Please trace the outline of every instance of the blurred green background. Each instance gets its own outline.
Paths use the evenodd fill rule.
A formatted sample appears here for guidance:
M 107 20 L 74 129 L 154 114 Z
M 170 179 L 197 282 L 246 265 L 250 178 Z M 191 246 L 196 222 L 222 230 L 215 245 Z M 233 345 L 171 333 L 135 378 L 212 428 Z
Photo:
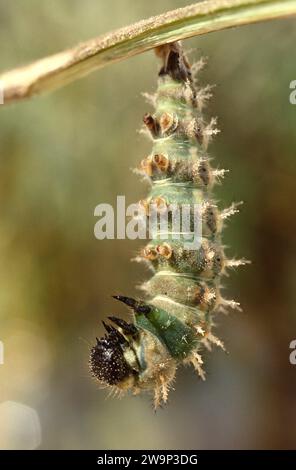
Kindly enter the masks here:
M 295 47 L 296 39 L 295 19 L 290 19 L 238 28 L 185 41 L 192 58 L 209 57 L 208 65 L 200 78 L 203 83 L 215 83 L 214 97 L 206 111 L 208 117 L 218 115 L 221 132 L 209 149 L 217 165 L 231 170 L 217 194 L 223 208 L 234 200 L 245 200 L 241 214 L 231 220 L 223 236 L 229 253 L 251 259 L 252 265 L 233 272 L 226 281 L 228 297 L 233 297 L 242 303 L 244 314 L 221 315 L 219 336 L 224 339 L 230 354 L 217 350 L 206 358 L 207 381 L 203 384 L 191 369 L 180 370 L 168 406 L 153 413 L 150 397 L 109 398 L 89 376 L 87 363 L 90 344 L 103 332 L 100 320 L 113 313 L 127 315 L 127 311 L 111 298 L 111 294 L 139 295 L 135 286 L 150 275 L 142 267 L 130 262 L 141 245 L 140 241 L 118 240 L 96 241 L 93 232 L 95 222 L 94 207 L 101 202 L 115 204 L 117 195 L 125 195 L 128 204 L 144 196 L 147 189 L 131 171 L 150 149 L 150 143 L 138 133 L 143 115 L 149 108 L 140 93 L 154 91 L 158 65 L 152 51 L 108 67 L 54 93 L 12 106 L 0 108 L 0 339 L 5 345 L 5 364 L 0 366 L 0 448 L 85 449 L 122 449 L 145 448 L 155 449 L 252 448 L 296 448 L 296 367 L 289 363 L 289 342 L 296 338 L 295 197 L 296 106 L 289 104 L 290 82 L 296 79 Z M 8 69 L 71 46 L 78 42 L 152 15 L 191 3 L 172 0 L 151 1 L 113 0 L 109 1 L 17 0 L 10 2 L 0 0 L 1 71 Z

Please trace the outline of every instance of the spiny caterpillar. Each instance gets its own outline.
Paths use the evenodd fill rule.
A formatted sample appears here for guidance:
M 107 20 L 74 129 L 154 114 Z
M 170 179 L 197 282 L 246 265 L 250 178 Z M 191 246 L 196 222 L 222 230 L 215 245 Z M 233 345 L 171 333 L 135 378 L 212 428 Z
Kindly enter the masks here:
M 136 394 L 146 390 L 154 393 L 154 406 L 165 403 L 179 364 L 192 364 L 201 378 L 205 379 L 201 352 L 204 347 L 211 349 L 211 343 L 224 349 L 223 343 L 212 332 L 215 314 L 228 308 L 240 309 L 238 302 L 224 299 L 220 292 L 220 281 L 228 267 L 246 264 L 246 260 L 230 260 L 226 258 L 221 240 L 221 232 L 226 219 L 238 211 L 236 203 L 221 212 L 212 198 L 212 187 L 224 176 L 225 170 L 212 169 L 207 151 L 208 144 L 212 136 L 217 133 L 214 119 L 207 125 L 204 120 L 202 110 L 206 100 L 211 96 L 210 87 L 199 88 L 193 78 L 193 71 L 178 42 L 156 48 L 156 54 L 163 60 L 159 75 L 157 93 L 149 99 L 155 107 L 155 113 L 145 115 L 143 120 L 153 142 L 152 153 L 140 163 L 140 172 L 152 183 L 149 197 L 139 203 L 149 219 L 149 205 L 154 204 L 159 212 L 166 211 L 170 205 L 193 204 L 197 202 L 201 205 L 202 229 L 201 244 L 197 250 L 185 249 L 183 232 L 179 232 L 179 240 L 167 233 L 166 239 L 156 232 L 138 258 L 145 261 L 153 269 L 154 275 L 142 288 L 147 296 L 145 301 L 119 296 L 114 297 L 129 306 L 133 312 L 133 324 L 113 316 L 109 317 L 113 325 L 102 322 L 107 332 L 90 351 L 90 367 L 92 375 L 102 384 L 121 394 L 129 390 Z M 203 64 L 202 59 L 195 67 L 198 72 Z

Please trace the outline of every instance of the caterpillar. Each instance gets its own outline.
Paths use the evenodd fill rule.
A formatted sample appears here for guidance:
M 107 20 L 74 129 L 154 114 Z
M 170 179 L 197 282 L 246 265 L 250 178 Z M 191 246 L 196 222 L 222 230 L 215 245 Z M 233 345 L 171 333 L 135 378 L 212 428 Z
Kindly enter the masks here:
M 146 390 L 154 395 L 154 407 L 167 402 L 168 394 L 174 380 L 178 365 L 192 364 L 201 379 L 205 379 L 202 354 L 204 348 L 211 349 L 212 344 L 225 349 L 223 342 L 213 333 L 215 315 L 229 307 L 240 310 L 239 302 L 224 299 L 221 293 L 221 278 L 229 267 L 243 265 L 247 260 L 227 259 L 220 235 L 227 219 L 238 211 L 238 203 L 220 211 L 212 195 L 212 189 L 224 176 L 225 170 L 213 169 L 207 150 L 210 140 L 217 132 L 215 118 L 206 124 L 202 112 L 205 104 L 211 95 L 211 87 L 200 88 L 194 76 L 194 67 L 198 72 L 204 64 L 203 58 L 192 68 L 180 44 L 176 42 L 155 48 L 156 54 L 162 61 L 156 94 L 148 97 L 156 109 L 153 114 L 147 113 L 143 119 L 144 125 L 152 140 L 153 145 L 151 154 L 142 161 L 138 170 L 152 184 L 148 198 L 139 202 L 139 206 L 147 218 L 151 217 L 150 206 L 156 207 L 156 213 L 168 213 L 168 233 L 161 233 L 159 225 L 137 259 L 146 263 L 152 268 L 153 277 L 141 286 L 145 294 L 144 301 L 120 295 L 113 297 L 129 306 L 134 319 L 130 323 L 114 316 L 108 317 L 111 323 L 102 322 L 107 333 L 91 348 L 89 362 L 91 374 L 104 386 L 121 395 L 130 390 L 134 395 Z M 185 248 L 185 234 L 181 231 L 173 236 L 173 221 L 171 205 L 177 208 L 184 204 L 190 207 L 189 224 L 191 228 L 194 214 L 191 208 L 197 202 L 200 208 L 201 236 L 198 249 Z

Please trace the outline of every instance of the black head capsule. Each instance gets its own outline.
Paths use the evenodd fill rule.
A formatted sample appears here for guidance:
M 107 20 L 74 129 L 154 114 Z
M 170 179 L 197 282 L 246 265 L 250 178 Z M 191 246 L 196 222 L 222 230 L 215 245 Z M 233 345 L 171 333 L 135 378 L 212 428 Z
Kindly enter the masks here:
M 97 344 L 91 348 L 89 363 L 92 375 L 99 380 L 99 381 L 108 385 L 118 385 L 130 376 L 134 375 L 135 372 L 125 359 L 124 354 L 124 348 L 128 347 L 128 342 L 120 332 L 114 328 L 106 324 L 106 329 L 109 333 L 103 338 L 97 339 Z

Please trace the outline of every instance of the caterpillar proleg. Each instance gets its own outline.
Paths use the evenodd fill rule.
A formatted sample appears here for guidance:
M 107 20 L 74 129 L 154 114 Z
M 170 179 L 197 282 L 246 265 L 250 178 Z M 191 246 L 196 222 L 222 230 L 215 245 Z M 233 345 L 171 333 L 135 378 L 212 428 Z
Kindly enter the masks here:
M 157 229 L 152 238 L 139 254 L 138 259 L 147 262 L 153 271 L 153 276 L 142 287 L 146 298 L 138 300 L 123 296 L 114 296 L 118 300 L 124 302 L 132 311 L 133 318 L 131 324 L 114 316 L 109 317 L 110 324 L 103 323 L 107 334 L 98 340 L 90 355 L 90 369 L 93 376 L 103 385 L 110 387 L 120 394 L 129 390 L 135 394 L 145 391 L 154 393 L 154 407 L 166 402 L 178 367 L 183 364 L 191 364 L 201 378 L 205 379 L 202 349 L 215 345 L 224 349 L 223 343 L 213 332 L 214 316 L 228 308 L 239 309 L 239 304 L 233 300 L 225 300 L 221 294 L 221 278 L 229 267 L 247 263 L 243 260 L 228 260 L 224 252 L 221 235 L 226 219 L 238 211 L 238 204 L 223 210 L 219 209 L 212 195 L 213 186 L 225 175 L 225 170 L 213 169 L 207 150 L 210 140 L 217 132 L 215 118 L 206 124 L 202 112 L 207 99 L 211 96 L 211 87 L 200 88 L 193 76 L 193 72 L 179 42 L 156 48 L 156 53 L 162 61 L 156 95 L 149 98 L 155 107 L 154 112 L 145 114 L 143 121 L 153 143 L 151 153 L 141 161 L 139 171 L 152 183 L 148 198 L 138 203 L 146 217 L 151 217 L 150 206 L 154 204 L 157 212 L 168 213 L 169 223 L 168 233 L 164 234 Z M 177 208 L 184 204 L 191 207 L 195 204 L 200 206 L 201 234 L 199 247 L 194 249 L 185 248 L 185 234 L 181 231 L 174 238 L 170 208 L 172 204 Z M 193 213 L 189 213 L 190 228 L 193 220 Z M 202 61 L 195 69 L 201 69 Z

